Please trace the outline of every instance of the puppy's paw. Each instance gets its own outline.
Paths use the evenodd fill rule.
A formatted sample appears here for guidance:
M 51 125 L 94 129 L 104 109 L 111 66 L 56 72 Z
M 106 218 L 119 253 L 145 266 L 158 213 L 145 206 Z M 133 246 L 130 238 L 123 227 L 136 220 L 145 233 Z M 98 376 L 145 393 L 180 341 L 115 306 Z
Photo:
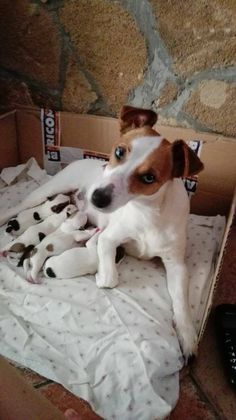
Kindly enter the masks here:
M 181 348 L 185 359 L 185 360 L 186 365 L 190 357 L 198 355 L 197 354 L 197 342 L 198 340 L 196 331 L 192 323 L 188 323 L 190 324 L 182 324 L 181 326 L 176 324 L 177 333 L 179 338 Z
M 118 284 L 118 277 L 117 273 L 114 273 L 111 275 L 108 273 L 101 275 L 102 274 L 98 272 L 95 277 L 96 277 L 96 283 L 98 288 L 113 288 L 117 286 Z
M 7 257 L 8 253 L 8 251 L 4 250 L 5 251 L 0 251 L 0 256 L 3 257 Z
M 32 284 L 41 284 L 42 282 L 42 280 L 38 278 L 34 278 L 30 275 L 29 275 L 26 280 L 28 280 L 26 281 Z

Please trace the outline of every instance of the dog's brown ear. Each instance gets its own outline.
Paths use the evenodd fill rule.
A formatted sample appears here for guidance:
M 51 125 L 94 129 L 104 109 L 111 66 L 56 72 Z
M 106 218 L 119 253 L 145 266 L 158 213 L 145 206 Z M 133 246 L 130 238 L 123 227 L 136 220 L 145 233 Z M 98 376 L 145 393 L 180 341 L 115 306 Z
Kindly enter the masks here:
M 194 175 L 198 173 L 203 170 L 204 166 L 199 158 L 193 150 L 182 140 L 177 140 L 171 145 L 172 149 L 173 165 L 172 177 L 185 177 Z
M 121 133 L 124 133 L 132 129 L 141 127 L 146 126 L 152 127 L 156 122 L 157 120 L 157 115 L 154 111 L 147 109 L 143 109 L 137 108 L 130 106 L 123 106 L 120 113 L 120 119 L 119 117 L 120 125 L 120 129 Z

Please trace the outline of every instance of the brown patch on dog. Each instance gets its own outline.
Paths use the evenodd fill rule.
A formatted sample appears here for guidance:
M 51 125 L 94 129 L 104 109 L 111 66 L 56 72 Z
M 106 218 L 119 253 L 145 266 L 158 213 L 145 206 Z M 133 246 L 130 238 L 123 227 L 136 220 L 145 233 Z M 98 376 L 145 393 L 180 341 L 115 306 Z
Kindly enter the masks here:
M 9 250 L 11 252 L 19 253 L 24 252 L 25 248 L 26 248 L 24 244 L 19 242 L 20 243 L 15 243 L 14 246 L 13 244 Z
M 145 127 L 151 127 L 156 123 L 157 119 L 157 114 L 153 111 L 149 109 L 143 109 L 137 108 L 130 106 L 123 106 L 120 113 L 120 119 L 119 117 L 120 127 L 120 131 L 121 133 L 125 133 L 136 128 Z
M 130 177 L 129 190 L 132 194 L 151 195 L 158 191 L 163 184 L 168 180 L 172 179 L 172 170 L 173 166 L 172 159 L 171 144 L 165 139 L 163 139 L 159 147 L 149 154 L 143 163 L 137 167 Z M 143 182 L 141 177 L 147 174 L 152 174 L 155 178 L 154 182 L 149 184 Z
M 46 246 L 46 250 L 50 252 L 53 252 L 54 248 L 53 244 L 49 244 Z
M 204 165 L 203 164 L 195 152 L 182 140 L 177 140 L 172 144 L 173 166 L 172 177 L 179 177 L 183 176 L 183 177 L 195 175 L 204 169 Z
M 30 245 L 26 247 L 23 253 L 23 254 L 19 260 L 18 264 L 16 265 L 19 267 L 23 266 L 23 263 L 25 259 L 29 258 L 32 254 L 32 250 L 34 249 L 34 245 Z
M 66 201 L 66 202 L 61 203 L 57 205 L 52 206 L 51 208 L 52 212 L 57 213 L 55 214 L 59 214 L 66 206 L 70 204 L 70 201 Z
M 137 128 L 127 132 L 121 136 L 121 138 L 119 142 L 115 143 L 112 149 L 109 161 L 109 166 L 111 167 L 115 167 L 125 162 L 129 154 L 132 150 L 132 140 L 134 140 L 143 137 L 157 137 L 161 135 L 149 126 L 145 127 Z M 125 149 L 125 154 L 123 158 L 118 160 L 115 154 L 115 151 L 118 146 L 119 146 Z

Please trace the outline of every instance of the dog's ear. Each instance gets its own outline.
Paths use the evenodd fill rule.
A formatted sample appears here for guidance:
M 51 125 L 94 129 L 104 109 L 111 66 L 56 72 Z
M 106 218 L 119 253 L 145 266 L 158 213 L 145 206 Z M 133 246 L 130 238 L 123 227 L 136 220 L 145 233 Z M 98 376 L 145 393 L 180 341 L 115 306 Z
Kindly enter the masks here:
M 172 177 L 185 177 L 194 175 L 198 173 L 203 170 L 204 166 L 203 164 L 195 152 L 189 147 L 187 145 L 183 140 L 177 140 L 171 145 L 172 151 L 173 162 L 173 166 Z
M 148 126 L 151 127 L 156 123 L 157 119 L 157 115 L 154 111 L 147 109 L 143 109 L 137 108 L 130 106 L 123 106 L 121 110 L 119 119 L 120 123 L 120 132 L 123 133 L 135 128 L 140 128 L 144 126 Z

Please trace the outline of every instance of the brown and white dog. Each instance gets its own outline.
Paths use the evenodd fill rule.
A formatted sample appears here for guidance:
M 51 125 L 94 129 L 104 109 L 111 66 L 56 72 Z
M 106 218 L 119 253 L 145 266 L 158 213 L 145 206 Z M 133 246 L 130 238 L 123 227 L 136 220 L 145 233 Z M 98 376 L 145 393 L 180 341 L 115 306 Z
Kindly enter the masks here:
M 189 211 L 189 200 L 182 181 L 181 177 L 198 173 L 203 169 L 203 164 L 192 150 L 180 139 L 171 144 L 152 128 L 156 121 L 157 117 L 153 111 L 124 107 L 121 112 L 120 121 L 121 133 L 112 150 L 109 163 L 104 170 L 103 163 L 96 161 L 80 161 L 74 162 L 29 196 L 17 209 L 13 209 L 9 217 L 25 208 L 34 206 L 45 200 L 47 196 L 70 191 L 74 189 L 85 190 L 87 203 L 86 210 L 89 220 L 102 230 L 98 238 L 98 269 L 96 280 L 98 287 L 115 287 L 118 283 L 118 277 L 115 262 L 116 248 L 122 244 L 129 255 L 145 259 L 149 259 L 160 255 L 166 268 L 168 289 L 172 300 L 174 320 L 179 337 L 183 352 L 186 358 L 195 351 L 197 339 L 195 330 L 192 322 L 188 301 L 188 275 L 185 263 L 186 227 Z M 6 217 L 0 215 L 0 224 L 6 221 Z

